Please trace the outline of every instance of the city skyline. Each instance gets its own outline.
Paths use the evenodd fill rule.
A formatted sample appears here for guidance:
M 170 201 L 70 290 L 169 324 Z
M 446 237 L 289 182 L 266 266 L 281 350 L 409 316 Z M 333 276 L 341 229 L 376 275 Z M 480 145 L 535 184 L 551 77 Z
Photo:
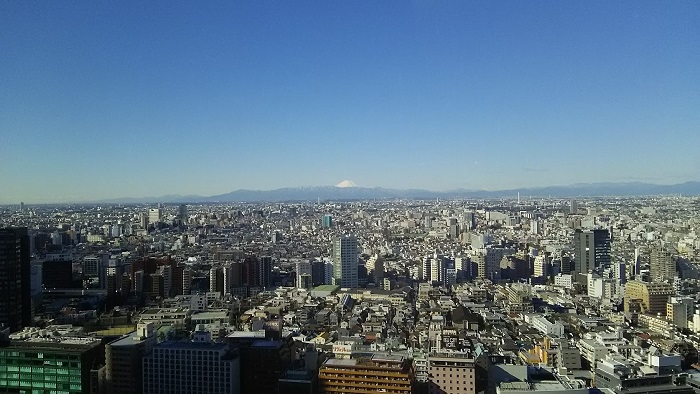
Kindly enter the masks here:
M 215 195 L 239 189 L 270 190 L 283 187 L 334 185 L 345 178 L 368 187 L 490 190 L 597 182 L 639 181 L 662 184 L 699 180 L 700 163 L 692 150 L 700 140 L 700 85 L 698 37 L 700 8 L 696 2 L 540 3 L 533 4 L 468 2 L 433 4 L 419 1 L 403 4 L 345 3 L 209 3 L 205 6 L 166 3 L 62 4 L 0 3 L 0 50 L 8 55 L 0 58 L 0 164 L 0 203 L 91 201 L 129 196 L 142 197 L 172 194 Z

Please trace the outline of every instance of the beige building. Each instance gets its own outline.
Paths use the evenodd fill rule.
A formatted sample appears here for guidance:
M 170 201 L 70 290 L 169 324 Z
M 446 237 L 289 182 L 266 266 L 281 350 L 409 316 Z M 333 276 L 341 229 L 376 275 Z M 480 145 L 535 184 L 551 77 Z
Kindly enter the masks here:
M 476 393 L 476 386 L 474 358 L 469 353 L 461 352 L 434 353 L 428 357 L 429 389 L 429 394 L 469 394 Z
M 328 359 L 321 367 L 319 371 L 319 381 L 322 393 L 349 393 L 368 394 L 380 392 L 399 394 L 411 394 L 414 379 L 411 364 L 402 356 L 375 354 L 369 358 L 341 359 Z
M 675 294 L 675 290 L 670 284 L 664 283 L 656 283 L 637 281 L 631 281 L 626 284 L 624 306 L 626 312 L 636 312 L 666 315 L 666 309 L 669 298 Z M 637 312 L 636 307 L 640 309 Z

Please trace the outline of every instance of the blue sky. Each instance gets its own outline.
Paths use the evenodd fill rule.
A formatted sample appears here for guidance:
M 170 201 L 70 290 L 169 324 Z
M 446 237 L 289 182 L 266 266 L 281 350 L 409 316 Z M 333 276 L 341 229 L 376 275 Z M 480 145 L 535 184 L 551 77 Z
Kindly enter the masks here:
M 491 189 L 607 181 L 645 181 L 665 184 L 700 179 L 700 1 L 567 2 L 563 1 L 415 1 L 55 2 L 0 2 L 0 203 L 66 201 L 179 194 L 213 195 L 241 188 L 255 189 L 334 184 L 349 178 L 359 185 L 442 190 L 464 187 Z

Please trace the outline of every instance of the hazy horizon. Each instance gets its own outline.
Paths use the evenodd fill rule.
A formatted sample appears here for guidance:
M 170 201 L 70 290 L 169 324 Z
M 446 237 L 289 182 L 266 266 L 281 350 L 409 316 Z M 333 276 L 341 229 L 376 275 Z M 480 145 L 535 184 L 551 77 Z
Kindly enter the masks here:
M 663 2 L 426 2 L 418 0 L 404 3 L 360 2 L 209 2 L 202 4 L 175 4 L 167 2 L 71 3 L 0 2 L 0 161 L 0 204 L 82 201 L 178 194 L 211 196 L 239 189 L 270 190 L 286 187 L 332 185 L 348 178 L 360 186 L 443 191 L 462 188 L 494 190 L 604 182 L 680 183 L 700 180 L 700 160 L 694 150 L 700 143 L 700 45 L 700 3 L 693 1 Z
M 337 185 L 302 185 L 298 186 L 284 186 L 279 188 L 267 189 L 237 188 L 225 192 L 208 195 L 200 194 L 187 194 L 179 193 L 143 195 L 144 196 L 126 195 L 107 196 L 103 198 L 76 200 L 57 200 L 50 197 L 44 200 L 0 201 L 0 205 L 10 206 L 22 203 L 29 205 L 35 204 L 40 205 L 62 204 L 103 203 L 119 202 L 126 203 L 150 203 L 165 202 L 169 203 L 182 202 L 196 202 L 200 199 L 204 199 L 239 192 L 263 192 L 261 193 L 280 191 L 289 189 L 294 190 L 335 188 L 333 187 L 344 188 Z M 621 186 L 639 184 L 647 186 L 675 186 L 698 181 L 689 181 L 670 184 L 664 183 L 649 183 L 637 181 L 630 181 L 626 182 L 599 182 L 543 185 L 537 186 L 526 186 L 496 189 L 476 188 L 431 189 L 422 187 L 410 188 L 388 188 L 378 185 L 355 185 L 350 188 L 396 190 L 400 191 L 421 190 L 433 193 L 468 192 L 477 192 L 496 193 L 521 190 L 525 191 L 529 190 L 534 191 L 553 188 L 571 189 L 572 194 L 564 196 L 560 195 L 554 197 L 561 198 L 594 197 L 594 194 L 576 194 L 583 190 L 603 185 Z M 318 196 L 301 200 L 314 200 L 318 198 L 326 199 L 330 198 Z M 656 192 L 642 195 L 650 196 L 657 195 Z M 629 196 L 641 196 L 633 193 Z M 298 201 L 293 197 L 290 201 Z M 529 198 L 524 193 L 523 198 Z M 195 198 L 190 201 L 186 198 Z M 665 195 L 674 193 L 661 193 Z M 511 196 L 516 198 L 516 193 Z M 541 198 L 539 193 L 536 198 Z M 700 190 L 696 193 L 700 196 Z M 273 201 L 284 201 L 282 200 L 269 200 Z M 504 198 L 506 195 L 499 196 Z

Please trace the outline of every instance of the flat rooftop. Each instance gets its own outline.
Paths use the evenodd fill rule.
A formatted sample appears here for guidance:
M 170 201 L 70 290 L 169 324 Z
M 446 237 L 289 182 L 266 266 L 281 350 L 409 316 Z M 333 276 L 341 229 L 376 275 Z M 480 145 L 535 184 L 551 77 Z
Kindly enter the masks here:
M 312 291 L 326 291 L 330 292 L 337 291 L 341 287 L 337 285 L 321 285 L 312 289 Z
M 225 343 L 211 342 L 202 342 L 180 341 L 164 341 L 157 345 L 156 344 L 156 348 L 174 348 L 178 349 L 199 350 L 221 350 L 225 349 L 229 346 Z

